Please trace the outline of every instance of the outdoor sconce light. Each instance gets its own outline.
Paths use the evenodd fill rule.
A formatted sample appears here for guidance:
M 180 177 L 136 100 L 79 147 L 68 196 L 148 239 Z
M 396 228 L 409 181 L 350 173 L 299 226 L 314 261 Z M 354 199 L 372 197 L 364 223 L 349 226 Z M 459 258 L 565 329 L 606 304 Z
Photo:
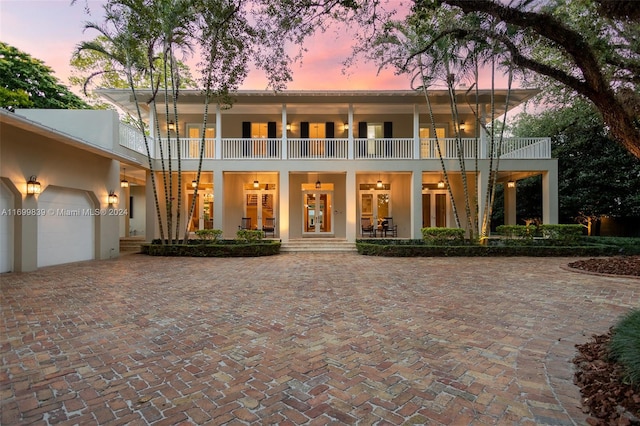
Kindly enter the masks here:
M 192 188 L 195 188 L 193 189 L 197 188 L 197 182 L 196 180 L 192 180 L 191 184 Z
M 129 183 L 126 179 L 126 168 L 122 169 L 124 170 L 123 174 L 123 178 L 120 183 L 120 186 L 123 188 L 127 188 L 129 187 Z
M 378 189 L 381 189 L 383 187 L 383 183 L 380 179 L 378 180 L 376 185 Z
M 507 187 L 510 188 L 515 188 L 516 186 L 516 182 L 513 180 L 509 180 L 507 183 Z
M 466 127 L 466 125 L 464 121 L 461 121 L 459 127 L 460 131 L 465 131 Z
M 254 189 L 258 189 L 260 186 L 260 185 L 258 180 L 254 180 L 253 183 L 253 187 Z
M 445 188 L 445 182 L 442 180 L 441 180 L 437 183 L 437 187 L 440 189 Z
M 289 123 L 286 124 L 286 129 L 287 131 L 291 131 L 291 124 Z
M 41 186 L 40 182 L 37 181 L 37 177 L 34 175 L 32 175 L 27 183 L 27 194 L 32 195 L 40 194 L 41 190 Z
M 176 126 L 174 122 L 172 121 L 171 120 L 168 124 L 168 128 L 170 131 L 174 131 L 176 130 Z
M 349 130 L 349 124 L 345 122 L 343 125 L 344 126 L 344 130 L 347 131 Z
M 108 195 L 108 204 L 110 205 L 114 205 L 118 203 L 118 196 L 113 192 L 115 191 L 110 191 Z

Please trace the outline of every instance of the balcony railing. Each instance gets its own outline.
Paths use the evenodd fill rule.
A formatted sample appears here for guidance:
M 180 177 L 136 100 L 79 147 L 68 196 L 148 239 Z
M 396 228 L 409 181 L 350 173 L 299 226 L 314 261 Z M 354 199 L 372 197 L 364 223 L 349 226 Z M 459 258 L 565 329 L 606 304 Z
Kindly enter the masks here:
M 278 160 L 282 159 L 301 160 L 346 160 L 351 159 L 388 160 L 438 159 L 440 154 L 445 159 L 457 159 L 459 151 L 465 159 L 481 158 L 487 159 L 490 151 L 485 141 L 473 138 L 420 139 L 418 145 L 413 138 L 356 138 L 351 142 L 345 138 L 316 138 L 304 139 L 300 138 L 288 139 L 272 138 L 253 139 L 241 138 L 222 138 L 219 153 L 216 153 L 216 139 L 204 139 L 204 159 L 243 160 Z M 503 138 L 500 158 L 509 159 L 551 159 L 551 145 L 550 138 Z M 179 147 L 181 159 L 199 159 L 202 140 L 185 138 L 168 140 L 164 138 L 155 143 L 149 138 L 153 158 L 160 158 L 160 143 L 164 158 L 169 158 L 169 146 L 171 150 L 171 158 L 176 160 Z M 142 137 L 138 131 L 131 126 L 120 125 L 120 145 L 140 153 L 146 154 Z

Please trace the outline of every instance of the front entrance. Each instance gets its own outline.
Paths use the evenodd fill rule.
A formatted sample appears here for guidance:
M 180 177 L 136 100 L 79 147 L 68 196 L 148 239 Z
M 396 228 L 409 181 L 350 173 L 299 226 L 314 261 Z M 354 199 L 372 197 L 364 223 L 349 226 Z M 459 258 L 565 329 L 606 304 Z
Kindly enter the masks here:
M 448 209 L 449 202 L 447 202 L 448 196 L 446 190 L 423 190 L 422 197 L 422 227 L 447 227 Z
M 247 189 L 245 186 L 244 197 L 245 201 L 244 206 L 244 218 L 251 218 L 251 225 L 252 229 L 263 229 L 267 219 L 276 217 L 275 206 L 276 184 L 257 184 L 257 189 Z M 251 188 L 255 188 L 252 184 Z
M 369 218 L 374 226 L 378 226 L 382 222 L 384 218 L 392 216 L 391 211 L 391 195 L 390 186 L 387 184 L 383 185 L 380 189 L 374 184 L 362 184 L 360 187 L 360 218 Z
M 333 184 L 303 184 L 303 218 L 302 222 L 303 226 L 302 235 L 307 237 L 318 236 L 331 236 L 334 234 L 333 225 L 332 207 L 333 199 Z
M 196 230 L 207 229 L 213 229 L 213 206 L 214 196 L 210 189 L 200 189 L 198 192 L 193 215 L 189 224 L 189 232 L 195 232 Z M 188 193 L 186 210 L 188 215 L 194 196 L 194 191 L 190 190 Z

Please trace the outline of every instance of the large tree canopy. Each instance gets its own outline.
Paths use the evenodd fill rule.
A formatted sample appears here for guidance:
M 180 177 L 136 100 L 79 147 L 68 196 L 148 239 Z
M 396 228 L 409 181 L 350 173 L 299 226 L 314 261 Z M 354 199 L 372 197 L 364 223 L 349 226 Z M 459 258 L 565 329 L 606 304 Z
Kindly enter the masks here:
M 0 41 L 0 107 L 12 110 L 16 108 L 82 109 L 86 109 L 91 107 L 63 85 L 59 81 L 53 74 L 53 70 L 47 66 L 40 60 L 36 59 L 12 46 Z
M 454 39 L 462 46 L 466 45 L 470 54 L 496 59 L 504 66 L 542 75 L 592 102 L 602 116 L 612 137 L 634 155 L 640 159 L 640 130 L 638 120 L 640 112 L 640 24 L 637 3 L 633 1 L 607 0 L 583 0 L 579 1 L 557 0 L 544 2 L 529 0 L 506 2 L 495 0 L 417 0 L 408 21 L 423 39 L 421 45 L 425 52 L 442 39 Z M 415 50 L 414 55 L 423 53 Z
M 553 156 L 559 160 L 559 207 L 562 220 L 569 221 L 579 218 L 596 219 L 602 216 L 625 217 L 640 217 L 640 160 L 634 157 L 621 147 L 611 141 L 607 134 L 606 127 L 592 105 L 576 100 L 571 106 L 563 108 L 553 108 L 534 115 L 524 114 L 520 115 L 513 132 L 518 136 L 527 137 L 534 135 L 545 134 L 552 136 Z M 529 194 L 521 193 L 519 188 L 518 197 L 529 198 Z

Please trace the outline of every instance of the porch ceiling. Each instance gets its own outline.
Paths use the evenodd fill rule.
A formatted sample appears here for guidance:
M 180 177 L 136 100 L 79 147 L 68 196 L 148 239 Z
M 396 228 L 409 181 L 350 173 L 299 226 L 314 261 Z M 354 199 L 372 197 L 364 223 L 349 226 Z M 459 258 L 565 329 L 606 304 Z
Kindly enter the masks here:
M 234 95 L 236 100 L 231 109 L 223 110 L 223 114 L 262 114 L 277 115 L 281 114 L 282 106 L 286 104 L 287 114 L 334 114 L 348 116 L 349 104 L 353 105 L 355 114 L 413 114 L 414 105 L 418 105 L 419 114 L 428 114 L 425 98 L 420 92 L 408 91 L 294 91 L 278 93 L 267 91 L 240 91 Z M 179 103 L 180 112 L 186 114 L 203 114 L 203 96 L 196 90 L 182 91 Z M 125 110 L 135 113 L 135 104 L 129 90 L 99 89 L 98 92 L 101 96 Z M 450 114 L 449 98 L 446 91 L 431 91 L 431 101 L 434 114 Z M 512 109 L 537 94 L 539 90 L 527 89 L 515 89 L 510 93 L 508 109 Z M 460 115 L 472 114 L 470 103 L 475 104 L 475 100 L 469 99 L 462 92 L 457 99 Z M 497 116 L 504 113 L 507 90 L 496 90 L 495 95 Z M 150 108 L 147 102 L 151 94 L 147 91 L 141 91 L 138 99 L 145 101 L 141 105 L 145 114 L 149 114 Z M 491 97 L 490 90 L 480 91 L 480 104 L 489 104 Z M 160 96 L 157 102 L 163 105 L 164 99 Z M 213 114 L 215 109 L 210 107 L 209 111 Z

